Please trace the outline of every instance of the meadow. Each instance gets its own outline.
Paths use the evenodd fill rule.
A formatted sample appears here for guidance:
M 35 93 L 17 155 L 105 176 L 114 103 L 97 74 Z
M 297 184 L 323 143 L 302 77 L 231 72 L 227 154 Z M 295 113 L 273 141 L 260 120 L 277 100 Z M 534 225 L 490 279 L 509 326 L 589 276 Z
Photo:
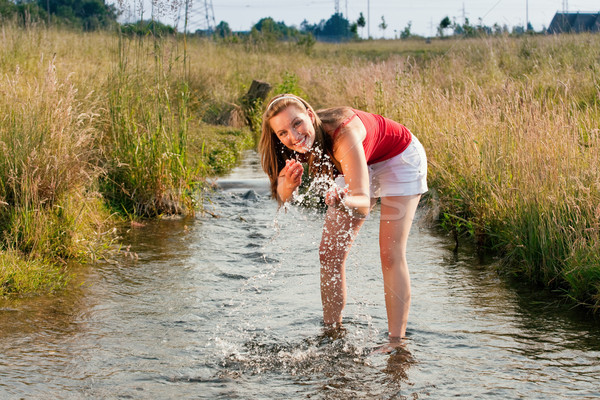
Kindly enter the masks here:
M 223 172 L 234 165 L 241 149 L 252 146 L 255 133 L 250 129 L 217 125 L 232 108 L 238 107 L 253 78 L 272 83 L 273 93 L 292 92 L 306 97 L 316 108 L 346 104 L 386 116 L 405 124 L 423 143 L 428 153 L 430 191 L 424 200 L 434 223 L 456 237 L 457 243 L 474 242 L 480 251 L 498 256 L 497 269 L 559 292 L 557 296 L 597 310 L 600 305 L 600 171 L 600 37 L 596 35 L 534 36 L 436 40 L 375 41 L 307 46 L 265 41 L 216 41 L 194 37 L 178 38 L 129 37 L 108 32 L 85 33 L 39 27 L 23 29 L 7 23 L 0 28 L 0 232 L 0 294 L 52 290 L 67 278 L 69 262 L 93 261 L 114 247 L 114 226 L 123 221 L 190 213 L 202 208 L 197 193 L 207 175 Z M 261 104 L 255 104 L 248 120 L 256 127 L 260 119 Z

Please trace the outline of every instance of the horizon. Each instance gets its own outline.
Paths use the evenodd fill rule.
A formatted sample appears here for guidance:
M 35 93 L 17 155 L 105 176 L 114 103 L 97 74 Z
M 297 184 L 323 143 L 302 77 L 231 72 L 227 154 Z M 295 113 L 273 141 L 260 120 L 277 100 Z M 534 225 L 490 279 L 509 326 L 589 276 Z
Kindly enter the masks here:
M 440 21 L 447 16 L 454 22 L 463 24 L 466 18 L 472 26 L 481 24 L 491 27 L 496 24 L 510 28 L 526 26 L 527 20 L 537 32 L 549 26 L 555 14 L 561 12 L 578 13 L 599 13 L 600 7 L 596 1 L 588 0 L 573 1 L 557 0 L 485 0 L 481 1 L 445 0 L 426 0 L 418 4 L 403 5 L 394 0 L 309 0 L 303 1 L 273 0 L 227 0 L 218 2 L 210 0 L 189 0 L 188 31 L 207 28 L 210 22 L 215 26 L 224 20 L 234 32 L 248 32 L 260 19 L 270 17 L 277 22 L 283 22 L 286 26 L 299 28 L 304 19 L 311 24 L 317 24 L 321 21 L 329 19 L 336 11 L 335 4 L 339 4 L 339 13 L 352 23 L 358 19 L 361 11 L 367 21 L 365 28 L 359 28 L 358 33 L 361 38 L 390 39 L 398 37 L 400 33 L 411 22 L 411 34 L 427 37 L 435 37 Z M 113 0 L 108 3 L 115 5 L 122 13 L 120 20 L 124 22 L 135 22 L 142 16 L 153 16 L 159 21 L 182 30 L 186 0 Z M 380 27 L 383 16 L 388 27 L 384 31 Z

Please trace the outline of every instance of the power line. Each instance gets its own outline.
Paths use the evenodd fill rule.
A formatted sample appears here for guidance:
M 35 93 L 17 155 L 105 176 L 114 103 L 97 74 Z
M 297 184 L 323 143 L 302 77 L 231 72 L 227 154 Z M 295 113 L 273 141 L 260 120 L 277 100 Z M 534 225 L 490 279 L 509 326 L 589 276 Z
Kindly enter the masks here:
M 213 0 L 206 0 L 199 2 L 194 7 L 190 0 L 186 0 L 186 10 L 188 22 L 192 20 L 199 30 L 213 32 L 216 27 L 216 23 L 212 1 Z

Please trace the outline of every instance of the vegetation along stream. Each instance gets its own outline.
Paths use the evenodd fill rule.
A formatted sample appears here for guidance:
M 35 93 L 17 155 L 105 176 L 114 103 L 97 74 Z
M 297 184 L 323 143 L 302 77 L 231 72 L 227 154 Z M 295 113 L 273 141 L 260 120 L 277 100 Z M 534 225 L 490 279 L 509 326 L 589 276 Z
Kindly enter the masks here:
M 61 398 L 203 398 L 210 399 L 261 398 L 393 399 L 412 398 L 594 398 L 600 396 L 600 328 L 589 314 L 555 305 L 538 292 L 504 279 L 469 250 L 453 251 L 453 241 L 416 222 L 410 236 L 408 254 L 412 275 L 413 301 L 405 349 L 392 354 L 373 354 L 373 349 L 385 342 L 386 321 L 377 243 L 377 207 L 361 232 L 348 264 L 349 301 L 345 314 L 345 331 L 336 336 L 326 335 L 321 324 L 317 246 L 322 220 L 321 212 L 295 207 L 279 213 L 275 202 L 268 197 L 268 185 L 254 152 L 247 153 L 241 166 L 217 183 L 219 187 L 211 196 L 207 212 L 194 218 L 154 221 L 128 231 L 123 241 L 132 245 L 120 260 L 91 267 L 81 267 L 73 287 L 57 295 L 0 301 L 0 398 L 56 399 Z

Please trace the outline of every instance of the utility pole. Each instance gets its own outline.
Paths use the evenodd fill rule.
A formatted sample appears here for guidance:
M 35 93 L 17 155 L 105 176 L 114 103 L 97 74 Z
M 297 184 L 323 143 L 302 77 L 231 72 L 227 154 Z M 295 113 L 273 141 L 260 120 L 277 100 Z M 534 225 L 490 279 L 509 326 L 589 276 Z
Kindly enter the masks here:
M 340 7 L 339 0 L 335 0 L 335 14 L 340 14 Z
M 214 11 L 212 3 L 212 0 L 205 0 L 205 9 L 206 21 L 208 28 L 208 29 L 212 31 L 216 26 L 215 18 L 214 15 Z M 211 18 L 212 20 L 212 25 L 211 22 Z
M 370 0 L 368 0 L 367 22 L 368 34 L 368 39 L 370 39 L 371 38 L 370 33 Z
M 529 25 L 528 14 L 528 0 L 526 0 L 526 13 L 525 28 L 525 32 L 529 31 L 528 30 Z
M 193 8 L 194 1 L 189 1 L 189 6 L 190 10 L 189 12 L 190 16 L 188 20 L 188 24 L 190 23 L 199 25 L 198 29 L 203 30 L 210 33 L 214 32 L 216 25 L 214 13 L 214 9 L 212 4 L 212 0 L 204 0 L 198 8 Z

